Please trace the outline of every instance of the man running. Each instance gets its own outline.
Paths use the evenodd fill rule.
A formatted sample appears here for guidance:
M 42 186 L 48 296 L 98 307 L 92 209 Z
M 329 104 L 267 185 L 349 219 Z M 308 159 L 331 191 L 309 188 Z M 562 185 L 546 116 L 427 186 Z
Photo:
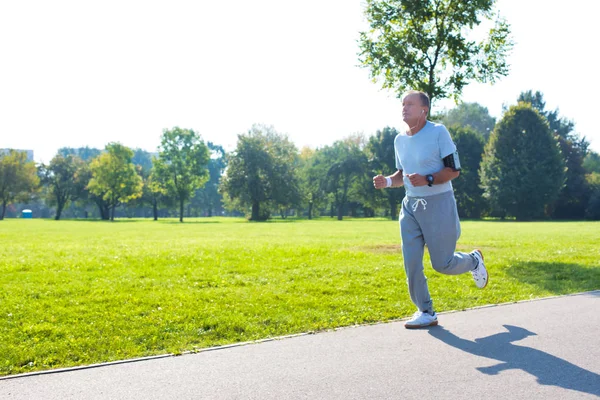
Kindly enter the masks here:
M 457 241 L 460 235 L 460 224 L 451 180 L 460 175 L 460 164 L 456 147 L 444 125 L 432 123 L 426 119 L 431 105 L 426 93 L 418 91 L 408 91 L 403 98 L 403 119 L 410 129 L 397 135 L 394 143 L 397 172 L 389 176 L 379 175 L 373 178 L 375 189 L 405 186 L 406 195 L 402 203 L 400 222 L 403 258 L 411 300 L 418 309 L 410 320 L 405 323 L 405 327 L 411 329 L 437 325 L 438 321 L 429 292 L 423 264 L 424 246 L 427 245 L 432 265 L 435 270 L 443 274 L 454 275 L 471 272 L 477 287 L 484 288 L 488 282 L 488 276 L 481 251 L 476 249 L 470 253 L 455 252 Z

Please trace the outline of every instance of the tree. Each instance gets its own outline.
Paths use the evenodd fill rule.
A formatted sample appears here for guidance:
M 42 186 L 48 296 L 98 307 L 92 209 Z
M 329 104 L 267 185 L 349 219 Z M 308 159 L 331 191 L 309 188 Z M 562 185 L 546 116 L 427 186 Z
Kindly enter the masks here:
M 455 191 L 458 213 L 461 218 L 480 218 L 486 207 L 485 199 L 483 196 L 483 190 L 480 185 L 480 166 L 484 149 L 484 140 L 481 135 L 470 127 L 460 127 L 455 125 L 448 127 L 459 154 L 461 167 L 460 177 L 451 181 Z
M 600 172 L 594 172 L 587 175 L 586 177 L 590 188 L 591 194 L 586 210 L 585 217 L 591 220 L 600 220 Z
M 137 166 L 138 166 L 148 175 L 153 166 L 153 160 L 152 162 L 153 155 L 147 151 L 137 148 L 134 150 L 134 154 L 132 158 L 132 163 Z
M 294 144 L 285 136 L 277 133 L 273 128 L 262 125 L 254 125 L 247 134 L 239 135 L 236 149 L 228 158 L 228 163 L 225 175 L 222 181 L 221 190 L 227 194 L 231 202 L 245 208 L 251 208 L 250 221 L 263 221 L 270 218 L 270 207 L 284 207 L 299 202 L 299 183 L 297 175 L 297 150 Z
M 544 217 L 547 207 L 555 201 L 564 183 L 565 165 L 556 139 L 550 131 L 547 121 L 527 103 L 520 103 L 508 110 L 496 127 L 486 146 L 480 171 L 483 188 L 494 209 L 502 216 L 507 215 L 514 216 L 519 220 L 527 220 Z
M 63 147 L 58 150 L 58 154 L 64 157 L 70 156 L 74 156 L 78 157 L 86 163 L 78 174 L 82 182 L 89 182 L 92 177 L 92 173 L 90 167 L 92 160 L 102 154 L 102 150 L 94 148 L 85 147 L 81 148 L 73 148 Z M 78 203 L 82 203 L 84 205 L 90 201 L 94 203 L 98 208 L 101 220 L 110 220 L 110 209 L 103 197 L 104 193 L 97 195 L 88 190 L 86 185 L 78 195 Z
M 322 183 L 325 192 L 331 195 L 333 202 L 332 207 L 336 209 L 337 213 L 337 219 L 342 221 L 348 201 L 348 196 L 352 183 L 361 177 L 367 169 L 367 158 L 360 143 L 355 136 L 342 140 L 337 141 L 332 145 L 323 149 L 325 156 L 329 163 L 329 167 Z
M 208 142 L 208 148 L 211 154 L 208 165 L 209 180 L 203 188 L 197 189 L 193 198 L 192 202 L 199 207 L 204 209 L 207 216 L 211 217 L 216 212 L 222 209 L 222 196 L 219 190 L 220 181 L 227 165 L 226 160 L 226 154 L 224 148 L 211 142 Z
M 48 189 L 47 195 L 48 203 L 56 208 L 55 220 L 59 220 L 64 209 L 69 206 L 70 202 L 75 201 L 80 196 L 88 182 L 87 175 L 84 171 L 85 165 L 84 161 L 78 157 L 70 154 L 65 157 L 59 153 L 50 161 L 49 165 L 41 164 L 39 170 L 42 179 L 42 183 L 46 185 Z
M 90 169 L 92 177 L 88 185 L 88 190 L 92 193 L 103 199 L 110 211 L 110 218 L 113 222 L 116 207 L 133 199 L 140 197 L 142 193 L 142 180 L 138 175 L 134 166 L 131 161 L 134 153 L 131 149 L 118 143 L 109 143 L 106 147 L 106 152 L 93 159 L 90 165 Z
M 371 29 L 367 32 L 361 32 L 359 41 L 360 51 L 359 59 L 362 65 L 369 68 L 373 80 L 382 79 L 384 88 L 391 88 L 400 94 L 409 89 L 423 90 L 431 99 L 452 97 L 458 101 L 464 87 L 471 81 L 494 83 L 499 77 L 508 75 L 509 67 L 505 59 L 512 46 L 509 25 L 500 17 L 496 18 L 494 26 L 485 39 L 478 43 L 469 39 L 469 33 L 484 20 L 491 20 L 494 15 L 495 0 L 461 1 L 452 0 L 367 0 L 365 14 Z
M 593 151 L 589 151 L 585 157 L 584 156 L 584 160 L 583 165 L 585 170 L 588 174 L 593 172 L 600 173 L 600 154 L 597 153 Z
M 176 127 L 170 130 L 164 129 L 159 150 L 159 158 L 154 162 L 157 180 L 166 190 L 167 194 L 177 200 L 179 207 L 179 220 L 183 223 L 184 203 L 189 200 L 196 189 L 203 187 L 209 177 L 207 167 L 209 159 L 209 149 L 198 134 L 192 130 Z
M 483 139 L 487 142 L 492 131 L 493 131 L 496 121 L 489 113 L 487 108 L 477 103 L 462 103 L 450 110 L 445 114 L 438 116 L 439 119 L 446 127 L 457 126 L 471 129 L 480 134 Z
M 174 204 L 173 199 L 168 197 L 167 191 L 160 182 L 160 178 L 158 178 L 156 170 L 153 167 L 148 176 L 144 176 L 144 185 L 142 197 L 151 205 L 152 209 L 153 219 L 158 221 L 158 207 L 160 204 L 165 205 L 170 207 Z
M 551 208 L 551 214 L 553 218 L 568 219 L 580 219 L 584 217 L 587 204 L 591 194 L 590 188 L 585 177 L 584 158 L 587 152 L 588 143 L 585 138 L 581 138 L 574 130 L 575 124 L 571 121 L 560 117 L 558 109 L 551 111 L 546 110 L 543 96 L 541 92 L 526 91 L 520 94 L 518 101 L 528 103 L 548 120 L 550 129 L 557 138 L 566 167 L 566 176 L 565 184 L 561 190 L 557 199 Z
M 27 153 L 20 151 L 10 150 L 6 153 L 0 153 L 0 200 L 2 203 L 2 210 L 0 214 L 0 220 L 4 219 L 7 205 L 15 201 L 25 201 L 37 188 L 40 181 L 37 175 L 37 170 L 34 162 L 27 162 Z
M 394 140 L 398 133 L 395 128 L 386 127 L 382 130 L 378 130 L 375 135 L 370 137 L 367 147 L 367 153 L 369 154 L 371 170 L 375 174 L 380 174 L 389 175 L 397 171 L 396 164 L 396 159 L 394 145 Z M 398 207 L 405 195 L 405 189 L 402 187 L 393 189 L 381 190 L 377 190 L 375 196 L 385 198 L 389 210 L 389 214 L 392 220 L 396 220 L 398 213 Z
M 304 147 L 300 152 L 300 166 L 299 170 L 300 188 L 302 203 L 307 206 L 307 216 L 309 220 L 318 214 L 319 207 L 324 203 L 326 196 L 321 185 L 321 178 L 327 173 L 324 169 L 326 159 L 322 155 L 321 150 Z
M 85 161 L 90 161 L 100 155 L 103 152 L 99 149 L 86 147 L 80 148 L 73 148 L 63 147 L 58 150 L 58 154 L 64 157 L 70 156 L 76 156 Z

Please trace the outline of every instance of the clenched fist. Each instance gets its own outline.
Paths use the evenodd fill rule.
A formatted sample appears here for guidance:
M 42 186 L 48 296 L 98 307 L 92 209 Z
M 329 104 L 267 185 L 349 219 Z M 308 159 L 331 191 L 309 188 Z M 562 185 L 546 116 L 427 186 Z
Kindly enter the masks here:
M 373 178 L 373 183 L 375 188 L 378 189 L 382 189 L 387 187 L 387 182 L 386 177 L 385 177 L 382 175 L 378 175 Z

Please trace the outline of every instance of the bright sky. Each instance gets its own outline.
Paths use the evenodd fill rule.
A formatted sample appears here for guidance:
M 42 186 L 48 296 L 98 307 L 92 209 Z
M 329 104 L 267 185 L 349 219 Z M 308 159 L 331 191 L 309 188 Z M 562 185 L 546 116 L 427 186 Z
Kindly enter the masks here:
M 370 81 L 367 70 L 358 67 L 358 31 L 366 29 L 361 0 L 306 0 L 299 2 L 260 0 L 80 1 L 0 1 L 0 148 L 34 149 L 36 161 L 48 162 L 60 147 L 103 147 L 113 140 L 134 148 L 156 151 L 163 129 L 176 126 L 195 129 L 203 138 L 233 150 L 238 134 L 247 132 L 254 122 L 272 125 L 278 132 L 286 134 L 299 146 L 321 147 L 358 131 L 368 136 L 386 126 L 402 127 L 399 99 Z M 493 86 L 472 84 L 464 92 L 463 101 L 484 104 L 495 118 L 500 118 L 503 104 L 514 104 L 522 90 L 539 90 L 544 94 L 548 109 L 559 108 L 561 116 L 575 121 L 577 131 L 588 138 L 594 151 L 600 151 L 600 131 L 594 128 L 595 110 L 593 96 L 600 92 L 596 70 L 597 20 L 587 1 L 497 0 L 498 11 L 511 23 L 516 46 L 510 58 L 511 74 Z M 438 104 L 438 110 L 452 104 Z

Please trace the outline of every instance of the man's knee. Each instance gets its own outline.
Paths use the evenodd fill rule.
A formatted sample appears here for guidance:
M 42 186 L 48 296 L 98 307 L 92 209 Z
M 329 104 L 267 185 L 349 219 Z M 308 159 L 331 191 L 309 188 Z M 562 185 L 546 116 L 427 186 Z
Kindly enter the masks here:
M 432 265 L 433 269 L 440 273 L 444 274 L 446 271 L 450 270 L 452 265 L 453 260 L 453 256 L 449 258 L 444 260 L 433 260 L 432 258 Z

